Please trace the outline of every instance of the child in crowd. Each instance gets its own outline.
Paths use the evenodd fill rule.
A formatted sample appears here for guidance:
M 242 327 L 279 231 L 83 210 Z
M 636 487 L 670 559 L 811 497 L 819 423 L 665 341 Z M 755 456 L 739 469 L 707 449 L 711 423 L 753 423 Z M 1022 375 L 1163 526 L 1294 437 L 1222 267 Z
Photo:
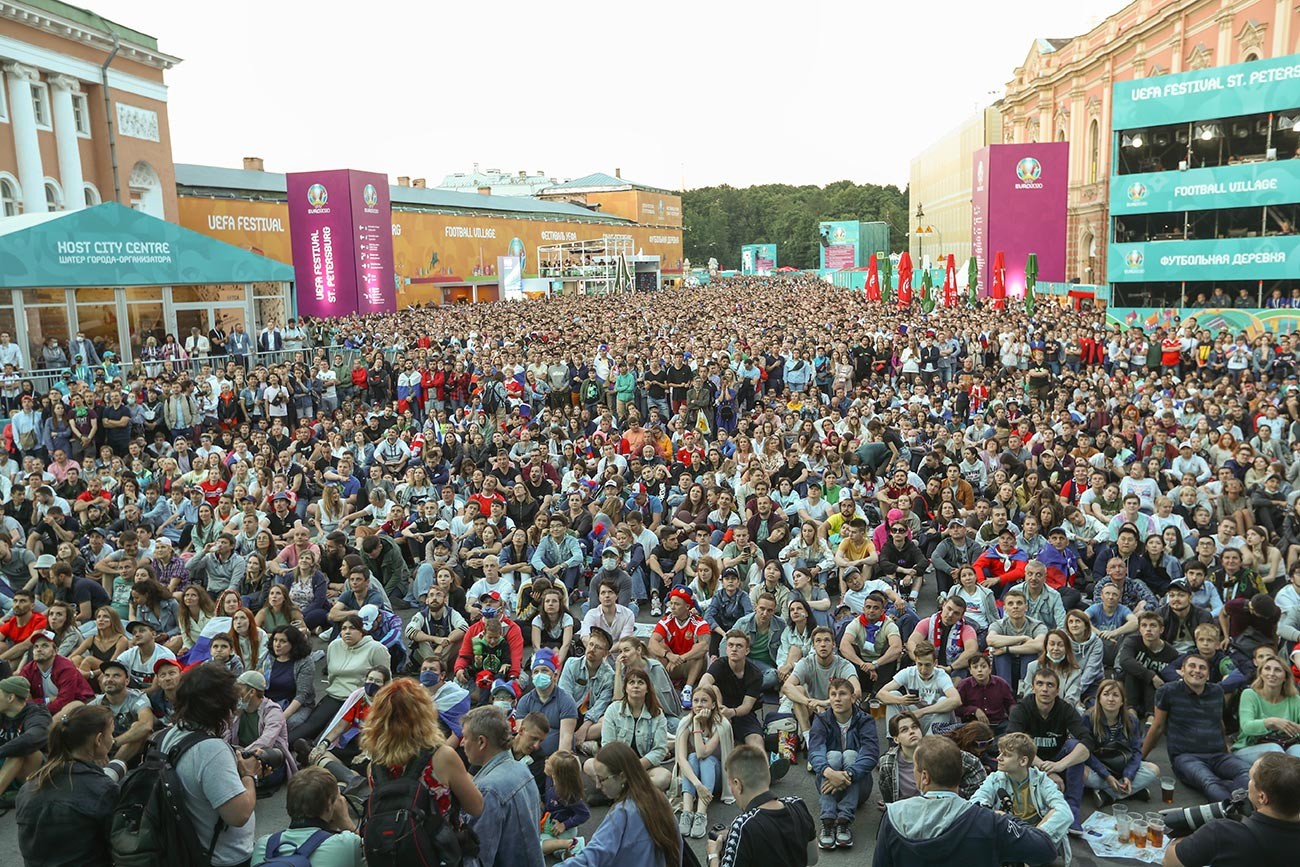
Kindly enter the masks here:
M 580 851 L 585 841 L 582 837 L 575 836 L 574 832 L 590 818 L 590 810 L 584 799 L 584 787 L 579 759 L 572 753 L 561 749 L 548 757 L 545 763 L 546 784 L 540 828 L 543 854 L 567 857 Z
M 211 661 L 224 666 L 233 674 L 237 676 L 245 671 L 242 659 L 234 653 L 234 643 L 232 638 L 225 634 L 219 634 L 212 637 L 210 647 Z

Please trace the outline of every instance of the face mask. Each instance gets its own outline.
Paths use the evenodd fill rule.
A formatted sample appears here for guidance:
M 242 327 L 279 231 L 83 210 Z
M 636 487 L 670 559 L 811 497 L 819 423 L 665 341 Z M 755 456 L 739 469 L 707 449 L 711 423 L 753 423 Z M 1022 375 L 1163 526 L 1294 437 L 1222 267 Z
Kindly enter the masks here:
M 543 690 L 549 688 L 552 684 L 552 675 L 546 672 L 541 672 L 534 675 L 533 682 L 535 687 Z
M 603 562 L 603 567 L 605 571 L 612 572 L 617 571 L 619 564 L 617 560 L 613 559 L 605 559 Z
M 1056 654 L 1047 653 L 1046 658 L 1053 663 L 1058 664 L 1064 661 L 1065 657 L 1064 653 L 1058 655 Z
M 242 699 L 237 702 L 237 709 L 239 713 L 243 713 L 248 710 L 248 705 L 247 701 Z
M 421 685 L 427 688 L 431 688 L 437 686 L 440 682 L 441 678 L 438 672 L 433 670 L 420 671 L 419 680 Z
M 513 704 L 508 700 L 503 699 L 494 701 L 493 704 L 504 711 L 508 714 L 513 708 Z
M 373 698 L 381 688 L 381 685 L 373 682 L 366 682 L 364 685 L 364 692 L 367 697 Z

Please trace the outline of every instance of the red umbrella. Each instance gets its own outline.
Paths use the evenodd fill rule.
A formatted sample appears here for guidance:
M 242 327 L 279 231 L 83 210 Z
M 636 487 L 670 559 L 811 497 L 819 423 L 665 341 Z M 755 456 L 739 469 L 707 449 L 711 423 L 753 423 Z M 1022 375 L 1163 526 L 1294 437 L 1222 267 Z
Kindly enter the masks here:
M 993 306 L 996 310 L 1005 308 L 1006 286 L 1006 272 L 1005 259 L 1003 251 L 996 251 L 994 257 L 992 268 L 990 287 L 990 296 L 993 300 Z
M 879 301 L 881 297 L 877 258 L 875 254 L 871 254 L 868 261 L 866 285 L 866 294 L 869 300 Z
M 947 257 L 943 290 L 944 307 L 952 307 L 957 305 L 957 279 L 955 261 L 954 255 L 950 253 Z
M 903 250 L 901 254 L 898 267 L 899 279 L 898 301 L 900 307 L 910 306 L 912 299 L 912 284 L 913 268 L 909 252 Z

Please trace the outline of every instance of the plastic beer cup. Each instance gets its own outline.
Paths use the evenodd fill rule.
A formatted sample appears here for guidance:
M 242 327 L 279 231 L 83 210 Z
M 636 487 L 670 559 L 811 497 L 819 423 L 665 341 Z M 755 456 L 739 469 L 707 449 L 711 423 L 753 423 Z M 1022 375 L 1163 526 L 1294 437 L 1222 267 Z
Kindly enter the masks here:
M 1165 827 L 1163 821 L 1158 818 L 1154 820 L 1148 820 L 1148 828 L 1147 835 L 1151 846 L 1158 848 L 1164 846 L 1164 837 Z
M 1124 805 L 1116 804 L 1113 808 L 1113 814 L 1116 824 L 1118 842 L 1122 844 L 1128 843 L 1130 839 L 1131 825 L 1130 812 Z
M 1147 823 L 1144 817 L 1133 816 L 1131 823 L 1131 842 L 1138 848 L 1145 848 L 1147 841 Z
M 1172 805 L 1174 800 L 1174 794 L 1176 782 L 1174 777 L 1170 776 L 1160 777 L 1162 797 L 1163 804 Z

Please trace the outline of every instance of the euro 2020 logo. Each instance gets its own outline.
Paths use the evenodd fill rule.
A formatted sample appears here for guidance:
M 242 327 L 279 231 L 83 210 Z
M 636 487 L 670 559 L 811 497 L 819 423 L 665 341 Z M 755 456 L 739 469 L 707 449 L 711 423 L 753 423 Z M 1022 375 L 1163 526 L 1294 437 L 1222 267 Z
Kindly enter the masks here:
M 1132 250 L 1126 255 L 1125 262 L 1127 269 L 1132 270 L 1138 270 L 1142 269 L 1144 262 L 1144 258 L 1143 253 L 1139 250 Z
M 328 199 L 328 194 L 326 188 L 323 184 L 317 183 L 310 186 L 307 192 L 307 199 L 309 204 L 314 208 L 318 208 L 324 206 Z
M 1022 183 L 1032 183 L 1038 181 L 1042 173 L 1042 168 L 1040 163 L 1036 158 L 1030 157 L 1025 157 L 1017 163 L 1016 170 L 1017 176 Z
M 378 198 L 376 188 L 371 184 L 367 183 L 363 189 L 363 200 L 366 207 L 371 208 L 376 207 Z
M 1127 189 L 1127 197 L 1130 202 L 1137 203 L 1144 201 L 1148 194 L 1148 188 L 1142 182 L 1133 182 Z

